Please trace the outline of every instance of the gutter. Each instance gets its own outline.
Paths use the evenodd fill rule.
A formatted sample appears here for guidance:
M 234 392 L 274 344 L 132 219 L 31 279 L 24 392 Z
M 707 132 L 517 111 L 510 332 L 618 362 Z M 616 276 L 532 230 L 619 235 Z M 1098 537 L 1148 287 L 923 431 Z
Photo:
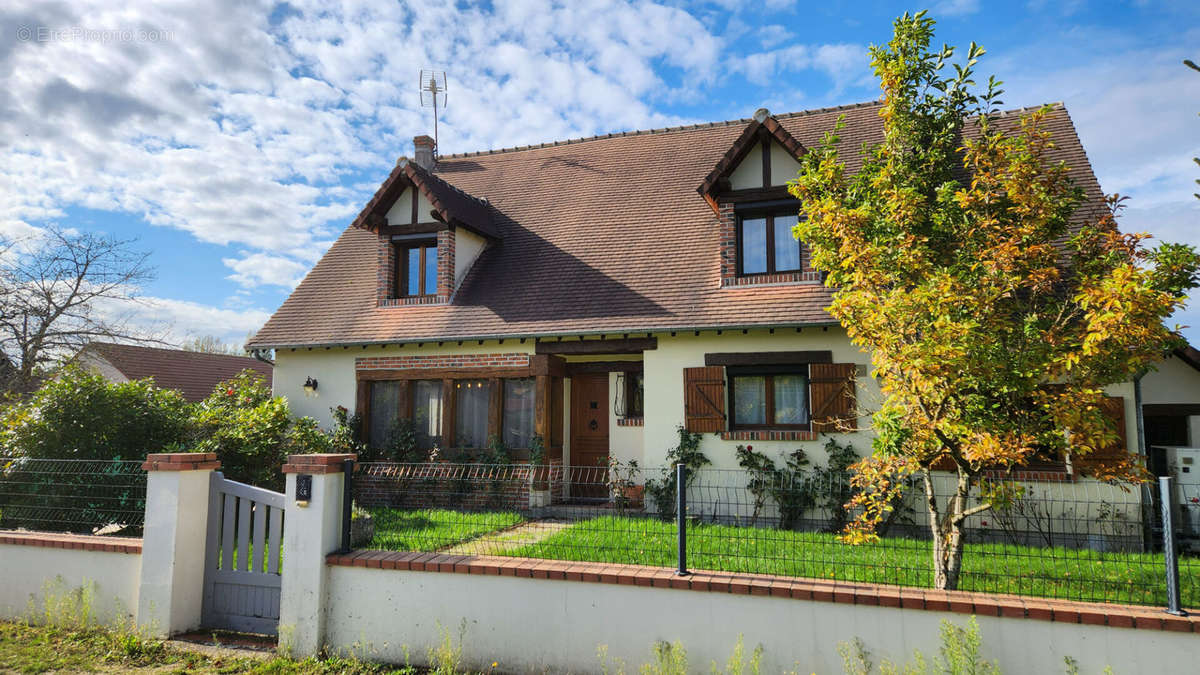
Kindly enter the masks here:
M 273 349 L 311 349 L 316 348 L 384 346 L 390 345 L 501 340 L 523 340 L 534 339 L 580 337 L 605 335 L 610 336 L 640 334 L 696 332 L 802 328 L 826 328 L 841 325 L 835 321 L 830 322 L 762 325 L 673 326 L 645 328 L 621 328 L 563 333 L 559 332 L 550 332 L 519 334 L 489 334 L 454 336 L 440 336 L 378 340 L 276 344 L 267 343 L 255 344 L 250 348 L 255 351 Z

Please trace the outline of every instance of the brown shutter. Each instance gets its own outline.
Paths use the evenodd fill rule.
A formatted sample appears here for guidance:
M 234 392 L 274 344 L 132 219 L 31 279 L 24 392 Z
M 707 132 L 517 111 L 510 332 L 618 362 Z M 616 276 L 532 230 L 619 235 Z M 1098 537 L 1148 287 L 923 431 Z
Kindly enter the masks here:
M 720 366 L 684 368 L 685 427 L 689 432 L 723 432 L 726 428 L 725 411 L 725 377 L 724 368 Z
M 809 364 L 810 389 L 813 431 L 822 432 L 857 430 L 857 415 L 855 407 L 857 364 L 815 364 Z
M 1127 458 L 1125 407 L 1123 397 L 1111 397 L 1105 396 L 1100 403 L 1101 409 L 1114 425 L 1118 441 L 1103 448 L 1098 448 L 1085 456 L 1074 458 L 1073 463 L 1075 469 L 1085 472 L 1102 469 L 1118 464 Z

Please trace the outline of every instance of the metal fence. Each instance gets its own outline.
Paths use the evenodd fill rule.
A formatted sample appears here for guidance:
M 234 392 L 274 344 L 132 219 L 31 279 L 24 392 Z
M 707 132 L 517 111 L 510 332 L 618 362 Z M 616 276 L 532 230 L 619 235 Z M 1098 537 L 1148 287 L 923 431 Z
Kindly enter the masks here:
M 18 529 L 127 536 L 141 536 L 146 494 L 146 475 L 141 461 L 113 460 L 34 459 L 18 457 L 0 457 L 0 529 Z
M 511 556 L 678 567 L 682 564 L 697 569 L 923 587 L 933 586 L 931 539 L 923 485 L 913 485 L 897 500 L 875 543 L 849 545 L 838 536 L 853 515 L 844 506 L 854 494 L 847 475 L 824 472 L 756 474 L 740 470 L 699 470 L 687 476 L 683 525 L 677 515 L 678 481 L 671 469 L 465 464 L 414 464 L 364 463 L 355 468 L 352 496 L 360 514 L 369 512 L 373 534 L 358 526 L 356 548 Z M 967 518 L 960 590 L 1161 606 L 1168 603 L 1164 558 L 1154 539 L 1155 506 L 1148 488 L 1064 479 L 996 482 L 1009 495 L 1004 504 Z M 1180 558 L 1180 588 L 1185 606 L 1200 607 L 1200 560 L 1185 552 Z M 950 480 L 934 483 L 939 504 L 944 504 L 954 488 Z

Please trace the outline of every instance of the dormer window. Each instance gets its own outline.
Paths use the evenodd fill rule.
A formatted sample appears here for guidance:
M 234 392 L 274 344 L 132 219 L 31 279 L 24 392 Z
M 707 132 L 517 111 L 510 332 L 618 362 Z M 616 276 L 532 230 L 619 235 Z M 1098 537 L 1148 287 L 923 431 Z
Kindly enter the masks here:
M 393 244 L 396 248 L 395 257 L 396 268 L 394 276 L 395 282 L 394 297 L 398 298 L 436 295 L 438 285 L 438 248 L 436 238 L 418 241 L 400 241 Z
M 801 270 L 801 243 L 793 236 L 793 229 L 799 220 L 795 212 L 772 213 L 768 212 L 739 214 L 738 235 L 738 275 L 745 276 L 797 271 Z

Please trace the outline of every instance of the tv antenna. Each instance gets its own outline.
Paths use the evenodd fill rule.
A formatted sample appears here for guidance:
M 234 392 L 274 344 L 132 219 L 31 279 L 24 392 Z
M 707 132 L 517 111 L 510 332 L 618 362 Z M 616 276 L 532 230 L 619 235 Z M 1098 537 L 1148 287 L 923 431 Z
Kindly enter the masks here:
M 421 103 L 422 107 L 432 107 L 434 118 L 434 151 L 436 156 L 438 148 L 438 112 L 439 106 L 445 108 L 447 101 L 446 95 L 447 87 L 445 71 L 422 69 L 420 73 L 420 81 Z

